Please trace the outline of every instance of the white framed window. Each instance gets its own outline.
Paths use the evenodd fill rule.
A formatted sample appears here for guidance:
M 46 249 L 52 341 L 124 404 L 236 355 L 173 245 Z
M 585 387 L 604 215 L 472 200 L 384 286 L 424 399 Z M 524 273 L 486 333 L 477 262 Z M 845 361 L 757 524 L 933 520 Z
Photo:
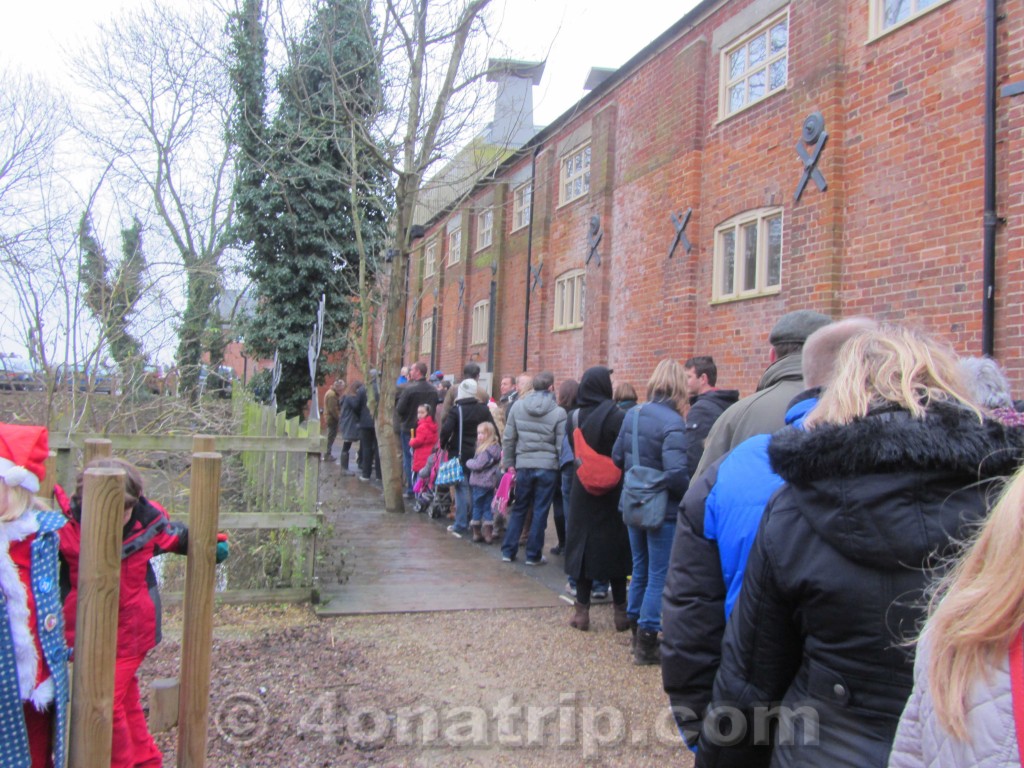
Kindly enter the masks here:
M 493 223 L 494 217 L 493 208 L 489 208 L 480 212 L 477 216 L 477 251 L 481 250 L 490 246 L 493 241 Z
M 433 317 L 427 317 L 422 321 L 420 339 L 419 352 L 421 356 L 427 356 L 433 353 Z
M 490 304 L 489 300 L 482 300 L 474 305 L 472 309 L 471 344 L 475 345 L 480 344 L 486 344 L 488 340 L 489 322 Z
M 715 229 L 715 241 L 713 277 L 713 301 L 726 301 L 746 298 L 779 292 L 781 284 L 783 220 L 781 208 L 751 211 L 732 218 Z
M 448 235 L 448 259 L 447 264 L 450 266 L 461 262 L 461 227 L 450 231 Z
M 870 32 L 872 37 L 877 37 L 902 26 L 946 3 L 949 0 L 870 0 Z
M 423 273 L 425 278 L 433 276 L 436 272 L 437 256 L 437 241 L 433 240 L 426 245 L 424 249 L 424 266 Z
M 585 280 L 585 270 L 579 269 L 567 272 L 556 279 L 554 288 L 555 292 L 555 303 L 554 330 L 565 330 L 583 327 L 583 319 Z
M 574 150 L 569 154 L 562 158 L 560 175 L 561 185 L 560 203 L 564 204 L 589 194 L 591 170 L 591 145 L 587 144 Z
M 532 180 L 515 188 L 513 192 L 513 224 L 512 231 L 520 229 L 529 224 L 532 201 Z
M 723 119 L 737 113 L 785 88 L 788 78 L 789 8 L 765 22 L 721 52 L 721 93 L 720 114 Z

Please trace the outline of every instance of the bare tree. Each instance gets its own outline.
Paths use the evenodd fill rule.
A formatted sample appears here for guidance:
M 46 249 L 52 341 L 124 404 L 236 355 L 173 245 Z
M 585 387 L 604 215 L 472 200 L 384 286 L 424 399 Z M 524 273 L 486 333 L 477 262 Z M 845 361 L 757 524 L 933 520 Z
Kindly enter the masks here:
M 216 302 L 221 282 L 221 258 L 228 246 L 232 212 L 230 147 L 225 136 L 231 95 L 222 53 L 224 47 L 223 20 L 201 9 L 187 15 L 157 4 L 128 12 L 102 31 L 97 42 L 76 56 L 74 68 L 82 83 L 96 96 L 83 127 L 109 169 L 119 196 L 132 201 L 141 190 L 148 199 L 137 202 L 151 208 L 176 255 L 178 270 L 184 270 L 184 307 L 179 319 L 177 354 L 183 390 L 195 398 L 204 334 L 216 321 Z

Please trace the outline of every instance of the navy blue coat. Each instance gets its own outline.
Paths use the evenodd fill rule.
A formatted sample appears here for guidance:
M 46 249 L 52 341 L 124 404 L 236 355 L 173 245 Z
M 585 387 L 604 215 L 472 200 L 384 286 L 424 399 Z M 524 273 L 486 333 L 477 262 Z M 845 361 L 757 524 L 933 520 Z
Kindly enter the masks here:
M 669 509 L 676 510 L 688 486 L 689 480 L 686 457 L 686 423 L 681 415 L 665 400 L 655 400 L 639 407 L 633 408 L 626 413 L 612 452 L 612 460 L 625 471 L 637 463 L 643 466 L 666 472 L 666 485 L 669 495 Z M 632 454 L 632 429 L 638 418 L 638 437 L 639 463 Z

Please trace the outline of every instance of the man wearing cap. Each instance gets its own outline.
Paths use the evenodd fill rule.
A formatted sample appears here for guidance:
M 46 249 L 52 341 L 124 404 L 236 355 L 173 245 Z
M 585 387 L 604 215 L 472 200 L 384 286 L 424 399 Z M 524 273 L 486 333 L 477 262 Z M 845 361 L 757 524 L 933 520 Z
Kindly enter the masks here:
M 704 452 L 693 478 L 698 478 L 708 466 L 748 438 L 758 434 L 770 434 L 785 425 L 785 414 L 790 401 L 803 390 L 802 351 L 805 341 L 816 330 L 832 322 L 828 316 L 812 310 L 799 310 L 783 315 L 776 323 L 769 336 L 771 363 L 760 379 L 755 393 L 730 406 L 716 421 L 705 442 Z

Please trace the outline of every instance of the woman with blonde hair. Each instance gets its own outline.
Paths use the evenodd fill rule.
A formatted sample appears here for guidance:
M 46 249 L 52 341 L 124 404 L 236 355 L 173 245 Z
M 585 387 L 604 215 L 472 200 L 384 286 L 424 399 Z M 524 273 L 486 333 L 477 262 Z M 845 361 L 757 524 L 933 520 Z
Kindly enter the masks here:
M 675 533 L 678 506 L 690 482 L 686 462 L 685 421 L 681 415 L 688 402 L 684 368 L 674 360 L 666 359 L 659 362 L 648 381 L 646 403 L 627 411 L 612 452 L 613 461 L 625 471 L 636 465 L 664 472 L 664 486 L 668 492 L 667 513 L 662 525 L 648 529 L 628 525 L 633 564 L 626 611 L 630 627 L 634 632 L 634 663 L 638 665 L 654 665 L 660 662 L 661 601 Z
M 1024 470 L 1020 470 L 1008 486 L 968 551 L 941 583 L 932 602 L 932 614 L 922 634 L 914 669 L 914 689 L 901 718 L 889 764 L 890 768 L 915 768 L 940 764 L 951 768 L 1019 766 L 1024 738 L 1020 724 L 1015 724 L 1015 709 L 1024 705 L 1024 570 L 1021 566 L 1021 554 L 1024 550 Z
M 985 517 L 990 490 L 1016 469 L 1024 454 L 1024 435 L 988 418 L 971 398 L 951 349 L 920 333 L 892 326 L 858 333 L 841 347 L 833 380 L 800 429 L 781 430 L 774 435 L 768 450 L 773 467 L 786 483 L 769 501 L 748 561 L 739 598 L 727 625 L 710 708 L 704 718 L 696 765 L 848 767 L 885 766 L 913 680 L 913 651 L 905 644 L 924 618 L 925 594 L 936 567 L 955 552 L 973 526 Z M 730 725 L 746 732 L 723 746 L 721 712 L 715 704 L 729 702 Z M 765 706 L 775 712 L 771 728 L 765 729 Z

